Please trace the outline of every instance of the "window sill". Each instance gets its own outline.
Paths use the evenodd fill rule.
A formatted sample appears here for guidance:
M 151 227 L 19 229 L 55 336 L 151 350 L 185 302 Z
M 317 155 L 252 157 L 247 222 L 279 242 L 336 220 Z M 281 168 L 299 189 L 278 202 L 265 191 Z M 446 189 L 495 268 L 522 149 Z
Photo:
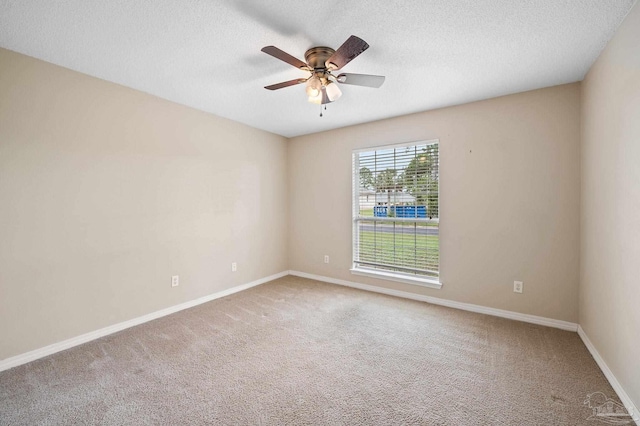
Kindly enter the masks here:
M 421 278 L 390 272 L 386 272 L 356 267 L 351 269 L 350 270 L 352 274 L 399 282 L 409 284 L 438 289 L 442 288 L 442 283 L 434 278 Z

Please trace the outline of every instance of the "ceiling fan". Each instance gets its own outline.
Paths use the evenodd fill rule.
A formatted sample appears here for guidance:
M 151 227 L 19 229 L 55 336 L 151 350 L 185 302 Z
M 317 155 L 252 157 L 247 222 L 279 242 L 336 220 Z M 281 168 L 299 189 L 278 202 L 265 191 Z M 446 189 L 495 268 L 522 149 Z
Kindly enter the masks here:
M 310 73 L 310 77 L 291 80 L 264 87 L 269 90 L 275 90 L 299 84 L 306 83 L 306 92 L 309 97 L 309 102 L 324 105 L 335 101 L 343 94 L 336 83 L 379 88 L 385 80 L 385 76 L 347 73 L 342 73 L 336 76 L 332 72 L 340 69 L 346 65 L 352 60 L 370 47 L 365 41 L 356 36 L 352 35 L 336 50 L 323 46 L 313 47 L 307 50 L 304 55 L 306 63 L 273 46 L 266 46 L 260 50 L 295 67 Z

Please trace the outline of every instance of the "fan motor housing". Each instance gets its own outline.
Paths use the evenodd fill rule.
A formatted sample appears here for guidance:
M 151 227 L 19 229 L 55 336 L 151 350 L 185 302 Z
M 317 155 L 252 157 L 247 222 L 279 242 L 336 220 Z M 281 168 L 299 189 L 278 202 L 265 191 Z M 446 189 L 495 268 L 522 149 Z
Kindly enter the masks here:
M 321 46 L 316 47 L 309 48 L 305 53 L 305 59 L 308 65 L 315 70 L 326 69 L 325 63 L 333 54 L 335 50 L 329 47 Z

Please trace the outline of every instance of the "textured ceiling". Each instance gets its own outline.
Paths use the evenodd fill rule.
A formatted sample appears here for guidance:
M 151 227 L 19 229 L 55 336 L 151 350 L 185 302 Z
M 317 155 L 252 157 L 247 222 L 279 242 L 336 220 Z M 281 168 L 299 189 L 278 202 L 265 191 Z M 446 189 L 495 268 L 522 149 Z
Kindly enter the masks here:
M 65 0 L 0 0 L 0 46 L 5 48 L 288 137 L 539 88 L 581 80 L 636 0 L 368 0 L 305 2 L 298 0 L 259 1 L 227 0 Z M 319 118 L 319 106 L 307 102 L 303 85 L 268 92 L 262 86 L 305 76 L 303 72 L 259 51 L 263 46 L 274 45 L 299 58 L 312 46 L 325 45 L 336 48 L 353 33 L 368 42 L 371 47 L 342 70 L 346 72 L 386 75 L 386 81 L 380 89 L 342 85 L 343 97 L 329 106 L 323 118 Z

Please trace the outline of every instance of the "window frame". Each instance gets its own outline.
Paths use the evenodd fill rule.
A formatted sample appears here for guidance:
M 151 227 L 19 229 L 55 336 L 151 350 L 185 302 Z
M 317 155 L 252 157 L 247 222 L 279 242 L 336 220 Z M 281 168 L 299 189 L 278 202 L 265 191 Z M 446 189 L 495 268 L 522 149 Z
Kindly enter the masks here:
M 363 152 L 369 152 L 389 149 L 408 148 L 423 145 L 438 144 L 438 169 L 441 165 L 440 153 L 440 143 L 439 139 L 430 139 L 399 143 L 389 144 L 360 148 L 352 150 L 351 175 L 352 173 L 352 212 L 351 216 L 352 226 L 352 266 L 349 271 L 354 275 L 363 276 L 438 289 L 442 288 L 442 282 L 440 272 L 440 261 L 438 267 L 438 277 L 433 277 L 421 276 L 394 271 L 389 271 L 365 267 L 356 263 L 356 258 L 359 240 L 358 222 L 362 219 L 359 215 L 359 204 L 360 190 L 359 173 L 356 171 L 359 166 L 358 155 Z M 440 173 L 438 179 L 438 224 L 441 225 L 440 216 Z M 441 227 L 438 225 L 438 234 L 439 242 L 441 242 Z M 439 256 L 441 254 L 441 243 L 438 247 Z

